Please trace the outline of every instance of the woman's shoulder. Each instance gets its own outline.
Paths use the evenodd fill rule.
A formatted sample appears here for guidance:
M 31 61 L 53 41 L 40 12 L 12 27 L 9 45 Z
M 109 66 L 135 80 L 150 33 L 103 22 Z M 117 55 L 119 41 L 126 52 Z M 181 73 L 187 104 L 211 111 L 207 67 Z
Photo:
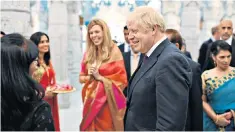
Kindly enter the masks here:
M 234 73 L 235 73 L 235 67 L 231 67 L 231 72 Z
M 229 74 L 230 77 L 235 77 L 235 67 L 231 67 L 231 72 Z
M 216 77 L 217 77 L 215 70 L 216 69 L 209 69 L 211 70 L 207 70 L 203 72 L 201 76 L 203 79 L 204 80 L 208 80 L 209 79 L 210 80 L 215 78 Z
M 209 70 L 205 70 L 202 74 L 202 76 L 207 77 L 211 75 L 214 71 L 213 69 Z

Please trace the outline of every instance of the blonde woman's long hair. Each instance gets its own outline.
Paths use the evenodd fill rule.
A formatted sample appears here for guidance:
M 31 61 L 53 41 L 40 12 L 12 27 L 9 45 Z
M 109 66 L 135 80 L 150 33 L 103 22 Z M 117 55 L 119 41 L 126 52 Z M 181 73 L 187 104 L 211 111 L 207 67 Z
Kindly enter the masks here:
M 87 33 L 87 42 L 86 40 L 87 45 L 86 54 L 85 63 L 88 64 L 92 64 L 96 61 L 100 63 L 107 61 L 110 59 L 111 52 L 114 44 L 113 43 L 111 37 L 110 31 L 107 25 L 103 20 L 99 19 L 94 19 L 89 23 Z M 103 32 L 103 41 L 100 46 L 101 52 L 100 50 L 101 54 L 98 57 L 97 54 L 99 51 L 96 49 L 99 47 L 95 46 L 95 45 L 90 38 L 89 31 L 94 25 L 99 25 L 101 28 Z

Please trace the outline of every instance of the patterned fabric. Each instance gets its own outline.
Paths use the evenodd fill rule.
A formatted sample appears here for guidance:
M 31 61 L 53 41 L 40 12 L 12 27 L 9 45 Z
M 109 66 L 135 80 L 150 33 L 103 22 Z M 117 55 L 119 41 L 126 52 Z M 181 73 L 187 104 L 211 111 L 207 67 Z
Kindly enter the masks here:
M 37 69 L 36 72 L 35 70 L 32 76 L 33 78 L 34 79 L 40 83 L 45 90 L 50 86 L 55 84 L 56 82 L 55 77 L 55 73 L 53 69 L 51 64 L 48 66 L 44 65 L 40 65 Z M 56 97 L 50 98 L 44 97 L 44 100 L 49 103 L 49 104 L 51 108 L 52 114 L 54 122 L 55 129 L 56 131 L 60 131 L 59 115 L 59 111 L 58 102 L 57 96 L 54 96 Z
M 202 75 L 203 80 L 205 83 L 203 85 L 203 94 L 209 95 L 209 94 L 213 93 L 214 90 L 218 88 L 222 85 L 229 80 L 233 78 L 235 78 L 235 70 L 232 70 L 231 72 L 224 76 L 219 78 L 216 76 L 212 78 L 207 78 L 208 74 L 208 71 L 205 71 Z
M 126 87 L 127 83 L 127 78 L 123 59 L 121 53 L 117 47 L 115 47 L 113 53 L 108 61 L 109 62 L 102 63 L 98 70 L 100 75 L 104 77 L 103 82 L 95 80 L 86 81 L 83 87 L 82 93 L 82 97 L 84 105 L 83 114 L 83 118 L 80 127 L 80 131 L 124 131 L 123 120 L 126 107 L 126 100 L 123 94 L 122 90 Z M 88 76 L 88 65 L 84 63 L 83 59 L 81 67 L 82 67 L 81 71 L 80 76 Z M 83 58 L 85 58 L 85 54 L 84 56 Z
M 230 111 L 234 111 L 235 109 L 235 69 L 233 69 L 227 74 L 221 77 L 216 77 L 211 78 L 208 71 L 205 71 L 202 75 L 203 90 L 203 94 L 207 97 L 207 103 L 209 104 L 216 114 L 222 114 Z M 234 117 L 230 119 L 230 124 L 225 127 L 221 127 L 216 125 L 212 119 L 208 116 L 206 112 L 204 112 L 203 115 L 203 130 L 206 131 L 228 131 L 235 130 Z
M 44 101 L 42 101 L 36 104 L 35 105 L 32 110 L 27 116 L 25 119 L 25 120 L 21 126 L 21 131 L 55 131 L 54 124 L 52 116 L 50 107 L 48 103 Z
M 32 76 L 34 80 L 37 80 L 35 81 L 40 82 L 43 75 L 45 71 L 45 69 L 41 66 L 39 67 L 38 68 L 35 72 L 34 72 Z

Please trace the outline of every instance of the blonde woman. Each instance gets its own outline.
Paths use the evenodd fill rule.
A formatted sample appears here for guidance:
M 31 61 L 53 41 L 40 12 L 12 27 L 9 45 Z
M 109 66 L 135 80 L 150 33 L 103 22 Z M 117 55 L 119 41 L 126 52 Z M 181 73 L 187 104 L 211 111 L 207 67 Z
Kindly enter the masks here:
M 88 26 L 87 41 L 87 49 L 84 55 L 83 60 L 81 66 L 81 72 L 79 78 L 80 83 L 85 83 L 82 92 L 82 97 L 84 105 L 83 118 L 80 127 L 80 131 L 108 131 L 123 130 L 123 119 L 126 105 L 125 103 L 126 101 L 122 91 L 126 87 L 127 83 L 127 79 L 126 74 L 124 63 L 122 55 L 119 49 L 112 41 L 109 29 L 104 21 L 99 19 L 94 19 L 96 20 L 92 20 Z

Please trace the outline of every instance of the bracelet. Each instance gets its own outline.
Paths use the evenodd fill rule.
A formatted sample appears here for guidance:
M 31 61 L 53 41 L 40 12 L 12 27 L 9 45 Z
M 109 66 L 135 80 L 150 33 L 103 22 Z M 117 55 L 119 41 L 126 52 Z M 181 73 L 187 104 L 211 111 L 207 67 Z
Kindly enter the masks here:
M 216 119 L 215 124 L 217 124 L 219 120 L 218 115 L 216 115 Z

